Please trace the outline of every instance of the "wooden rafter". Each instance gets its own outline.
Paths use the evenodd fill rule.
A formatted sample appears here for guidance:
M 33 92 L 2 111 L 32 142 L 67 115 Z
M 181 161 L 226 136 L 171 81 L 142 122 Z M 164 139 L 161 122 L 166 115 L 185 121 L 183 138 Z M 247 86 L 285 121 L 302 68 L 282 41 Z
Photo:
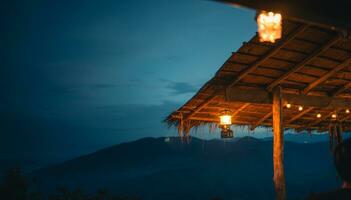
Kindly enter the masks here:
M 201 88 L 196 95 L 175 112 L 168 116 L 167 121 L 169 125 L 179 126 L 179 122 L 183 121 L 191 126 L 200 126 L 207 123 L 219 124 L 219 113 L 224 109 L 230 109 L 233 116 L 232 123 L 239 125 L 246 125 L 252 129 L 261 126 L 273 127 L 272 113 L 270 109 L 273 104 L 273 92 L 275 87 L 284 83 L 281 93 L 282 104 L 302 105 L 305 109 L 301 112 L 285 110 L 283 128 L 293 128 L 297 130 L 328 130 L 328 124 L 329 120 L 333 121 L 328 113 L 340 109 L 351 109 L 351 82 L 348 78 L 351 74 L 346 69 L 351 66 L 346 66 L 346 58 L 351 57 L 350 41 L 341 33 L 337 30 L 326 29 L 309 24 L 311 26 L 298 24 L 287 19 L 284 24 L 287 34 L 275 44 L 259 43 L 256 35 L 233 54 L 217 72 L 214 77 Z M 351 117 L 340 113 L 337 120 L 342 120 L 346 127 L 351 123 Z M 316 116 L 318 110 L 324 118 L 326 114 L 330 118 L 321 119 Z M 277 80 L 278 84 L 270 90 L 269 86 Z M 293 36 L 299 28 L 301 32 L 297 36 Z M 172 117 L 181 113 L 182 118 Z M 210 96 L 216 93 L 216 98 Z M 287 35 L 290 40 L 286 41 Z M 328 65 L 337 67 L 327 67 Z
M 195 120 L 202 121 L 215 122 L 219 122 L 219 119 L 218 119 L 211 117 L 191 117 L 187 119 L 190 120 Z M 178 115 L 172 115 L 172 117 L 180 119 L 180 116 Z
M 267 119 L 272 116 L 272 111 L 271 111 L 265 115 L 254 124 L 250 127 L 250 130 L 253 130 L 259 126 Z
M 343 69 L 348 66 L 351 62 L 351 57 L 345 60 L 341 63 L 339 64 L 331 70 L 329 71 L 321 77 L 315 81 L 309 84 L 302 92 L 302 93 L 306 94 L 313 89 L 313 88 L 322 83 L 339 71 Z
M 313 107 L 322 109 L 326 109 L 351 108 L 351 101 L 347 98 L 339 98 L 327 96 L 313 96 L 309 95 L 299 94 L 285 93 L 284 91 L 283 96 L 284 101 L 292 103 L 297 105 L 301 105 L 305 107 Z M 272 94 L 264 89 L 256 88 L 247 89 L 249 88 L 243 88 L 239 86 L 233 86 L 227 93 L 226 102 L 248 103 L 272 105 Z
M 336 111 L 332 111 L 328 114 L 324 116 L 323 116 L 320 118 L 306 125 L 305 128 L 307 129 L 318 124 L 323 121 L 329 118 L 330 116 L 331 118 L 331 115 L 337 112 L 338 111 L 340 111 L 338 110 Z
M 214 95 L 211 95 L 206 99 L 198 106 L 191 112 L 187 115 L 184 117 L 184 121 L 185 121 L 192 117 L 193 116 L 199 111 L 203 108 L 207 106 L 216 96 L 216 94 L 212 94 Z
M 237 83 L 247 75 L 253 71 L 260 65 L 265 61 L 267 60 L 276 53 L 282 48 L 287 45 L 288 42 L 295 38 L 298 34 L 302 32 L 308 28 L 308 26 L 307 24 L 303 24 L 297 28 L 283 39 L 278 42 L 278 44 L 267 53 L 261 57 L 250 66 L 243 71 L 239 73 L 239 75 L 226 87 L 229 88 L 236 84 Z
M 196 116 L 189 118 L 188 120 L 200 121 L 204 121 L 208 122 L 217 123 L 219 122 L 219 119 L 213 116 L 214 117 L 194 117 Z M 294 124 L 284 124 L 284 128 L 291 128 L 298 129 L 303 127 L 302 125 Z M 249 121 L 237 120 L 236 119 L 235 124 L 247 124 L 251 123 Z M 273 125 L 269 122 L 263 122 L 259 124 L 262 126 L 271 126 Z M 177 118 L 178 120 L 182 116 L 175 114 L 171 116 L 174 118 Z M 312 127 L 316 129 L 318 128 L 316 127 L 310 126 Z
M 314 109 L 313 107 L 310 107 L 306 109 L 301 112 L 288 120 L 286 123 L 287 124 L 289 124 L 293 122 L 307 113 Z
M 250 103 L 246 103 L 244 104 L 232 114 L 232 117 L 234 117 L 240 112 L 250 105 Z
M 351 82 L 350 82 L 346 84 L 335 91 L 335 92 L 330 95 L 334 96 L 337 96 L 346 90 L 351 87 Z
M 190 118 L 187 120 L 201 121 L 205 121 L 210 122 L 217 123 L 219 122 L 219 118 L 216 117 L 218 116 L 200 117 L 194 116 Z M 251 122 L 239 120 L 237 120 L 236 119 L 235 124 L 247 124 Z M 172 115 L 173 118 L 178 118 L 178 119 L 182 117 L 179 115 Z
M 309 62 L 316 57 L 326 50 L 340 40 L 340 36 L 335 36 L 324 45 L 320 47 L 313 51 L 309 56 L 304 59 L 299 63 L 293 67 L 288 71 L 280 77 L 272 82 L 272 83 L 268 85 L 267 89 L 271 91 L 273 88 L 281 83 L 285 80 L 291 75 L 299 70 L 303 67 Z
M 343 122 L 351 118 L 351 115 L 350 114 L 341 119 L 339 121 Z

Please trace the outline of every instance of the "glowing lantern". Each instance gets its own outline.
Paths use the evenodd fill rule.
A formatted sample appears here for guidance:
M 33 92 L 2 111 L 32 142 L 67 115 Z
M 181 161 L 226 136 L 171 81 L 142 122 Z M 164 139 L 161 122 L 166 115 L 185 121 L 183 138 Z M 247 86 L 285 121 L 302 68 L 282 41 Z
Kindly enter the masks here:
M 321 118 L 321 114 L 319 112 L 317 115 L 317 118 Z
M 281 38 L 282 32 L 282 18 L 281 14 L 277 13 L 269 12 L 262 11 L 258 16 L 257 19 L 259 38 L 260 42 L 270 42 L 274 43 L 275 41 L 276 40 Z
M 350 110 L 348 109 L 345 110 L 346 113 L 350 113 Z
M 220 125 L 231 125 L 232 124 L 231 121 L 231 115 L 221 115 L 220 118 Z
M 232 138 L 233 136 L 233 132 L 230 128 L 230 126 L 232 123 L 232 117 L 230 111 L 226 110 L 222 112 L 220 116 L 220 126 L 218 126 L 222 129 L 221 132 L 221 138 Z
M 332 118 L 336 119 L 335 118 L 338 116 L 336 114 L 332 114 Z
M 287 108 L 291 108 L 291 104 L 287 103 L 289 104 L 286 104 L 286 106 Z
M 302 105 L 301 107 L 300 105 L 298 108 L 299 111 L 302 111 L 303 109 Z

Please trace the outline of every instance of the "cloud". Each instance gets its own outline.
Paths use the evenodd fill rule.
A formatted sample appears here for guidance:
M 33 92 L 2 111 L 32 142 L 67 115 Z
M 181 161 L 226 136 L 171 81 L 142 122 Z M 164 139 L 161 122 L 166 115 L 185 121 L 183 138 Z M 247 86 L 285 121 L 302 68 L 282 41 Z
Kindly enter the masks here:
M 111 84 L 95 84 L 90 86 L 93 88 L 100 89 L 106 89 L 113 88 L 117 85 Z
M 178 95 L 190 93 L 193 93 L 197 91 L 197 88 L 196 88 L 190 84 L 185 82 L 170 82 L 167 87 L 168 88 L 172 90 L 172 94 L 174 95 Z

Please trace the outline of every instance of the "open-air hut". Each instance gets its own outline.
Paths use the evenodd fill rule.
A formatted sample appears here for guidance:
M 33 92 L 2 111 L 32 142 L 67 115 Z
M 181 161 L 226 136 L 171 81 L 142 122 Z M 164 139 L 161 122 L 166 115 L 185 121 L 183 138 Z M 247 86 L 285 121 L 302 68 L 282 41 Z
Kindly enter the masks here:
M 252 131 L 257 127 L 264 126 L 273 128 L 273 146 L 274 180 L 277 199 L 286 199 L 285 179 L 283 162 L 284 142 L 284 130 L 289 129 L 299 132 L 305 130 L 315 132 L 329 132 L 336 141 L 340 141 L 342 132 L 351 130 L 351 69 L 351 40 L 347 29 L 335 27 L 317 22 L 317 23 L 285 17 L 283 12 L 283 22 L 282 37 L 274 43 L 261 43 L 256 33 L 249 42 L 244 42 L 242 46 L 228 58 L 212 79 L 207 82 L 193 97 L 180 108 L 169 115 L 166 121 L 171 125 L 177 126 L 180 134 L 187 137 L 191 128 L 209 124 L 219 124 L 221 112 L 230 112 L 233 125 L 248 126 Z

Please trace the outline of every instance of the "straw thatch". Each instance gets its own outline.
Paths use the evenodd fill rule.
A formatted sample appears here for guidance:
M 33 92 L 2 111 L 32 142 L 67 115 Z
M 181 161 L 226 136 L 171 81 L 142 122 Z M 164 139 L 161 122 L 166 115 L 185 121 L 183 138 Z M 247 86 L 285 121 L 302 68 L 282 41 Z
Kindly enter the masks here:
M 351 130 L 351 114 L 345 113 L 351 99 L 351 42 L 345 33 L 323 27 L 291 21 L 283 21 L 283 38 L 275 43 L 260 43 L 256 34 L 249 42 L 244 42 L 242 46 L 234 53 L 229 58 L 217 72 L 214 77 L 210 80 L 185 104 L 167 117 L 166 122 L 170 125 L 178 126 L 180 131 L 188 132 L 191 128 L 206 124 L 217 123 L 220 110 L 229 109 L 233 112 L 233 124 L 249 126 L 252 130 L 259 126 L 272 126 L 272 106 L 269 100 L 272 89 L 279 84 L 283 89 L 284 94 L 297 95 L 291 97 L 289 101 L 293 106 L 289 109 L 284 109 L 283 115 L 284 127 L 299 130 L 310 130 L 327 131 L 329 123 L 336 120 L 331 118 L 332 113 L 337 113 L 337 121 L 343 124 L 344 130 Z M 298 104 L 304 107 L 303 112 L 296 109 Z M 306 101 L 299 101 L 301 95 L 307 97 Z M 318 113 L 322 114 L 322 118 L 315 118 Z M 256 96 L 252 98 L 257 90 Z M 266 91 L 268 96 L 264 97 Z

